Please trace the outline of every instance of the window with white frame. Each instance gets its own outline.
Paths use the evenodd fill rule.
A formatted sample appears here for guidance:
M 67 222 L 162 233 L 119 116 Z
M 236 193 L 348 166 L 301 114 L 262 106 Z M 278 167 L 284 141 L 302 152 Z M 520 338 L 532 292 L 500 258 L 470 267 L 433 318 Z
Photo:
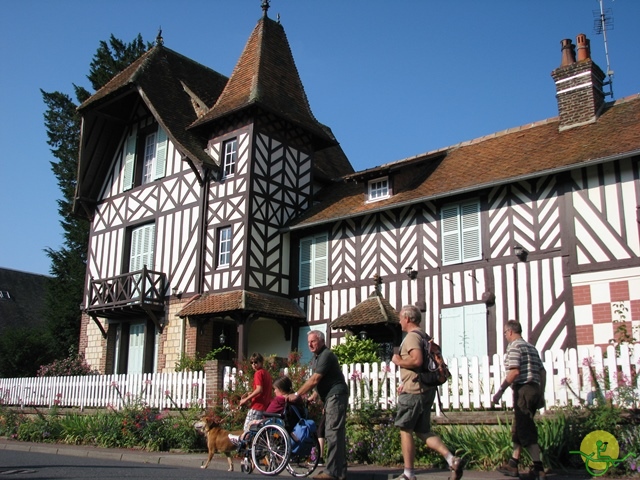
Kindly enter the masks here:
M 441 326 L 442 324 L 440 343 L 444 355 L 448 358 L 455 358 L 465 357 L 469 359 L 474 356 L 481 358 L 488 354 L 487 333 L 487 311 L 485 303 L 441 309 Z
M 223 143 L 223 177 L 227 177 L 234 174 L 237 161 L 237 139 L 233 138 Z
M 124 163 L 124 191 L 134 187 L 147 184 L 165 176 L 168 145 L 168 138 L 166 132 L 156 124 L 155 126 L 142 129 L 131 133 L 125 142 Z
M 480 213 L 480 205 L 478 201 L 447 205 L 442 207 L 441 212 L 442 256 L 442 264 L 447 265 L 482 259 Z
M 156 161 L 156 132 L 147 135 L 145 142 L 145 147 L 143 164 L 141 184 L 145 184 L 150 183 L 153 179 L 154 169 Z
M 227 267 L 230 265 L 231 249 L 232 232 L 231 227 L 223 227 L 218 230 L 218 256 L 217 267 Z
M 389 182 L 388 177 L 384 177 L 369 181 L 368 186 L 368 201 L 375 201 L 390 197 L 390 193 Z
M 299 289 L 304 290 L 328 284 L 328 235 L 325 233 L 303 238 L 300 241 L 300 257 L 299 280 Z

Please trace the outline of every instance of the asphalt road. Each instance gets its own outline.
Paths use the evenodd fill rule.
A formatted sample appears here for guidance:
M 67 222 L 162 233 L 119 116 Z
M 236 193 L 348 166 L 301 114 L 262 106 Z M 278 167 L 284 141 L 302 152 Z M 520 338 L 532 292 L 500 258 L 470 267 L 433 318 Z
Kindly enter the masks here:
M 72 479 L 95 480 L 123 478 L 150 479 L 158 480 L 165 479 L 211 479 L 222 480 L 244 478 L 248 475 L 238 472 L 228 472 L 216 469 L 212 470 L 197 469 L 189 466 L 173 466 L 132 462 L 101 458 L 82 457 L 35 452 L 0 450 L 0 478 L 34 480 Z
M 166 479 L 203 479 L 230 480 L 242 478 L 246 480 L 268 478 L 254 471 L 252 475 L 240 472 L 239 459 L 234 460 L 236 472 L 227 472 L 228 465 L 224 456 L 216 455 L 207 470 L 199 468 L 206 459 L 206 453 L 152 452 L 130 449 L 111 449 L 88 446 L 23 442 L 0 438 L 0 479 L 9 478 L 34 480 L 131 478 L 161 480 Z M 348 471 L 348 480 L 393 480 L 403 471 L 400 467 L 382 467 L 374 465 L 350 465 Z M 585 470 L 549 472 L 546 480 L 592 480 Z M 494 471 L 481 471 L 465 470 L 463 480 L 504 480 L 508 478 Z M 418 480 L 449 480 L 449 471 L 440 469 L 426 469 L 416 471 Z M 276 478 L 293 479 L 287 472 L 283 472 Z M 622 480 L 622 476 L 615 479 Z

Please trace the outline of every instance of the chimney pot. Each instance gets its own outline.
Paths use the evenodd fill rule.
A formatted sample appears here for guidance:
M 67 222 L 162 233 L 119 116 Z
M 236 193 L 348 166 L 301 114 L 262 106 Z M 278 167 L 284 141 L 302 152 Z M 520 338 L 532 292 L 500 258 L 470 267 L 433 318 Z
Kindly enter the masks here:
M 590 51 L 590 40 L 588 40 L 585 34 L 579 34 L 577 37 L 577 60 L 578 62 L 589 59 L 591 58 Z
M 562 54 L 561 67 L 567 66 L 573 64 L 576 60 L 575 51 L 575 47 L 570 39 L 563 39 L 561 42 L 562 49 L 561 47 Z

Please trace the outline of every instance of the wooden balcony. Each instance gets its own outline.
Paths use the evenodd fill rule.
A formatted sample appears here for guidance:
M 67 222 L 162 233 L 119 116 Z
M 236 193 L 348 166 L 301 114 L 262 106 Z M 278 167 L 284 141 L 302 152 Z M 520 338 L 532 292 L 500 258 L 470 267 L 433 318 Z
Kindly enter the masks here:
M 89 300 L 86 311 L 98 324 L 97 317 L 116 319 L 145 316 L 149 316 L 160 329 L 164 326 L 158 320 L 158 315 L 163 316 L 165 305 L 164 299 L 166 292 L 166 277 L 164 273 L 151 271 L 145 267 L 141 270 L 127 273 L 112 277 L 101 279 L 91 279 Z M 106 335 L 102 327 L 103 335 Z

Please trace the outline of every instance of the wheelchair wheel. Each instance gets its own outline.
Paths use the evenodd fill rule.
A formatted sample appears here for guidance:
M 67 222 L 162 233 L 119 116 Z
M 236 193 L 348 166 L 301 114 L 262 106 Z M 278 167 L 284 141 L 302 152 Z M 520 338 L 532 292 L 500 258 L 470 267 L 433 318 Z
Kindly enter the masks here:
M 276 424 L 267 424 L 258 430 L 253 439 L 251 449 L 251 455 L 255 468 L 261 473 L 265 475 L 276 475 L 283 471 L 289 462 L 291 449 L 290 438 L 284 427 Z
M 314 444 L 308 453 L 300 454 L 291 453 L 290 459 L 286 467 L 286 468 L 291 475 L 295 477 L 304 477 L 310 475 L 316 468 L 321 457 L 319 442 L 317 437 L 314 433 L 313 438 Z
M 242 459 L 241 466 L 241 471 L 244 473 L 251 474 L 253 470 L 253 464 L 250 457 L 247 455 Z

